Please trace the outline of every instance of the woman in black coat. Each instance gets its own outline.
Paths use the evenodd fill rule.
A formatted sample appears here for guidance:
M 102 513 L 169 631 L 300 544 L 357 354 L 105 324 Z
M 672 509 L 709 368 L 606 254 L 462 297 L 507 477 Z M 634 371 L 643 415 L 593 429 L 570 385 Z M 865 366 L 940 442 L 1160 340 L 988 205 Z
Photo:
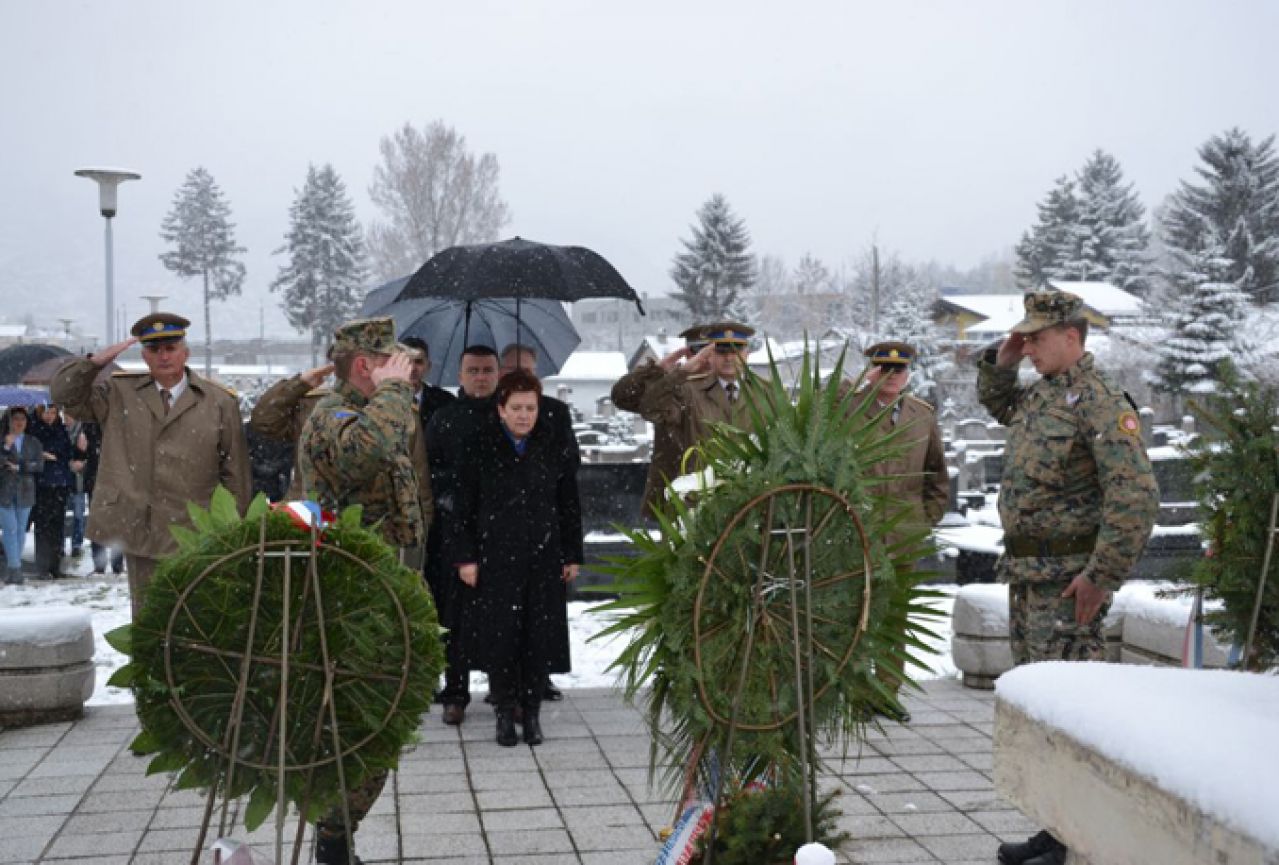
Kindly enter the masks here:
M 495 395 L 496 411 L 474 430 L 461 467 L 456 519 L 450 521 L 446 549 L 461 581 L 450 625 L 470 668 L 487 671 L 496 703 L 498 744 L 509 746 L 517 744 L 514 722 L 515 706 L 523 707 L 523 741 L 534 746 L 542 741 L 539 713 L 546 674 L 570 671 L 566 584 L 576 578 L 583 554 L 576 462 L 558 445 L 553 429 L 538 420 L 541 386 L 536 377 L 521 369 L 502 376 Z
M 43 472 L 37 477 L 36 500 L 32 515 L 35 539 L 35 563 L 38 576 L 56 578 L 61 577 L 61 563 L 65 541 L 65 523 L 68 499 L 74 480 L 73 462 L 82 468 L 86 454 L 77 452 L 57 405 L 46 405 L 36 413 L 31 429 L 34 436 L 41 442 L 45 464 Z

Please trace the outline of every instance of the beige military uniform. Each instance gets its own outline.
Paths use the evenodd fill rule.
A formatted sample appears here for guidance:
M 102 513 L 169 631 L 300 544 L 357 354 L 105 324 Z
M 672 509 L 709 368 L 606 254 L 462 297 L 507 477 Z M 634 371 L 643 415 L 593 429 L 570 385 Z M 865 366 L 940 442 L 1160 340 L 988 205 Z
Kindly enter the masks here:
M 654 435 L 651 459 L 643 495 L 643 505 L 646 510 L 655 514 L 662 508 L 665 501 L 664 489 L 667 482 L 680 474 L 680 463 L 691 442 L 683 439 L 684 426 L 654 424 Z M 671 373 L 651 361 L 629 373 L 613 385 L 611 398 L 615 405 L 622 410 L 640 413 L 642 401 L 650 386 Z
M 716 422 L 741 427 L 749 423 L 749 408 L 738 381 L 738 398 L 732 402 L 719 379 L 711 373 L 689 375 L 684 369 L 677 369 L 650 384 L 640 401 L 640 414 L 657 428 L 664 428 L 673 440 L 687 449 L 708 438 L 713 432 L 711 424 Z M 693 472 L 701 467 L 691 460 L 686 469 Z M 683 458 L 682 452 L 675 468 L 677 474 L 683 471 L 678 464 Z
M 869 468 L 868 475 L 892 479 L 875 489 L 899 502 L 910 505 L 914 513 L 909 521 L 917 526 L 931 527 L 941 520 L 949 503 L 949 476 L 945 461 L 941 432 L 932 406 L 912 395 L 903 395 L 894 409 L 885 413 L 879 422 L 878 429 L 884 437 L 900 429 L 902 437 L 897 440 L 906 450 L 897 457 L 877 463 Z
M 86 534 L 101 545 L 120 544 L 127 556 L 131 592 L 135 616 L 156 559 L 174 553 L 178 547 L 169 530 L 172 525 L 189 526 L 187 502 L 207 506 L 219 483 L 233 492 L 242 510 L 247 506 L 251 490 L 249 458 L 237 400 L 230 392 L 186 369 L 188 385 L 167 413 L 157 386 L 149 373 L 116 373 L 106 383 L 93 384 L 101 369 L 88 358 L 76 358 L 59 367 L 51 384 L 51 397 L 77 419 L 98 423 L 102 429 L 102 454 Z

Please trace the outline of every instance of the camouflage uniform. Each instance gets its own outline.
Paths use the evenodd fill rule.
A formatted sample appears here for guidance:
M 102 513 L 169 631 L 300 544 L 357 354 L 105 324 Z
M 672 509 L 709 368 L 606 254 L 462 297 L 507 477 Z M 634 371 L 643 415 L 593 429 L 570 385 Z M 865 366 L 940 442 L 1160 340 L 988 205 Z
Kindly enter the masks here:
M 1089 625 L 1075 626 L 1075 599 L 1060 597 L 1071 581 L 1082 572 L 1100 588 L 1113 592 L 1124 582 L 1142 552 L 1158 511 L 1158 490 L 1140 435 L 1140 425 L 1131 399 L 1096 371 L 1090 352 L 1060 374 L 1044 377 L 1028 387 L 1018 387 L 1017 369 L 995 366 L 995 349 L 988 349 L 979 360 L 978 391 L 981 402 L 1008 430 L 998 510 L 1005 533 L 1005 554 L 1000 558 L 996 573 L 1010 585 L 1010 636 L 1016 664 L 1042 660 L 1102 660 L 1104 656 L 1102 625 L 1110 600 Z M 1075 318 L 1082 306 L 1078 298 L 1065 292 L 1036 292 L 1025 297 L 1027 320 L 1013 329 L 1028 333 Z
M 321 398 L 303 425 L 298 448 L 298 469 L 305 489 L 326 508 L 339 509 L 356 503 L 363 506 L 363 524 L 377 529 L 388 544 L 403 548 L 422 544 L 425 537 L 418 482 L 410 454 L 410 438 L 418 423 L 413 397 L 413 386 L 407 381 L 384 381 L 367 399 L 347 381 L 339 381 L 333 392 Z M 355 351 L 386 354 L 396 350 L 392 320 L 386 317 L 351 322 L 335 331 L 334 355 Z M 378 797 L 386 780 L 386 771 L 376 772 L 348 794 L 349 831 L 353 834 Z M 316 824 L 321 839 L 343 838 L 347 833 L 342 807 L 335 807 Z
M 643 495 L 644 512 L 656 514 L 664 507 L 666 482 L 680 474 L 680 461 L 691 443 L 682 439 L 683 425 L 655 424 L 652 452 Z M 622 410 L 640 413 L 642 401 L 650 386 L 661 380 L 670 373 L 651 361 L 626 374 L 614 384 L 611 391 L 611 397 L 615 405 Z

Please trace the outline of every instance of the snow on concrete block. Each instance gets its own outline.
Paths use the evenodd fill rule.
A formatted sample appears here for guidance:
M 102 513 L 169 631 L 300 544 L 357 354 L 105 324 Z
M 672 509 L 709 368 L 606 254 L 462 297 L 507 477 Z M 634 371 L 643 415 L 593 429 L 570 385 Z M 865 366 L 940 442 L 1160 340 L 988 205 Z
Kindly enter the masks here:
M 994 687 L 995 679 L 1013 666 L 1009 637 L 1009 613 L 1008 586 L 999 584 L 970 584 L 959 589 L 955 599 L 952 622 L 953 632 L 951 649 L 954 664 L 962 673 L 963 684 L 967 687 L 989 690 Z
M 1182 666 L 1187 628 L 1192 614 L 1192 600 L 1189 596 L 1159 597 L 1156 591 L 1167 586 L 1131 586 L 1123 599 L 1122 650 L 1120 660 L 1124 663 L 1169 666 Z M 1203 667 L 1220 669 L 1227 666 L 1229 646 L 1219 641 L 1213 632 L 1205 626 L 1203 630 Z
M 95 671 L 93 663 L 94 641 L 89 611 L 67 607 L 38 607 L 0 610 L 0 726 L 18 726 L 80 717 L 84 703 L 93 693 Z
M 1273 747 L 1274 719 L 1279 716 L 1279 677 L 1210 670 L 1185 670 L 1124 665 L 1055 662 L 1027 665 L 1004 675 L 997 684 L 994 738 L 994 772 L 997 791 L 1070 847 L 1078 861 L 1126 865 L 1210 863 L 1279 863 L 1279 751 Z

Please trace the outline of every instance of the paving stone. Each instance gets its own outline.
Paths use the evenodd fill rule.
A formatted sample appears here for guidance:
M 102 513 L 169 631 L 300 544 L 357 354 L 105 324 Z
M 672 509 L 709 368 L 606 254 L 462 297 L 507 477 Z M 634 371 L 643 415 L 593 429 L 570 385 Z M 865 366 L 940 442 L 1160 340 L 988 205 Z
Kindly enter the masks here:
M 140 852 L 179 851 L 192 852 L 198 837 L 198 827 L 180 827 L 176 828 L 153 829 L 145 833 L 138 848 Z M 245 840 L 249 843 L 260 842 L 267 839 L 250 837 Z M 291 840 L 293 836 L 292 832 L 286 832 L 285 838 Z M 273 843 L 274 834 L 270 836 Z
M 32 836 L 26 837 L 7 836 L 0 848 L 0 863 L 22 863 L 28 865 L 36 860 L 48 844 L 52 834 L 47 837 Z
M 952 812 L 932 812 L 930 813 L 905 813 L 893 815 L 891 819 L 911 837 L 920 838 L 924 836 L 985 833 L 984 829 L 978 824 L 968 819 L 965 815 Z
M 944 862 L 950 862 L 958 860 L 979 858 L 986 856 L 993 860 L 999 841 L 994 835 L 982 834 L 923 836 L 915 839 L 931 853 Z
M 4 838 L 21 838 L 25 837 L 40 838 L 49 838 L 62 826 L 67 819 L 67 815 L 45 815 L 41 816 L 25 816 L 5 819 L 2 829 Z
M 1003 836 L 1009 834 L 1029 836 L 1036 833 L 1040 828 L 1032 821 L 1015 809 L 989 811 L 974 811 L 967 814 L 969 818 L 993 834 Z
M 929 855 L 927 850 L 910 838 L 896 838 L 892 839 L 881 839 L 853 840 L 844 846 L 851 862 L 858 863 L 898 863 L 916 860 L 927 860 Z
M 531 765 L 529 771 L 493 771 L 485 773 L 472 773 L 471 778 L 471 787 L 476 790 L 522 789 L 532 787 L 539 787 L 544 784 L 541 775 Z
M 630 805 L 600 805 L 601 806 L 566 807 L 561 810 L 563 821 L 573 832 L 581 828 L 594 826 L 601 827 L 645 825 L 642 814 Z
M 619 782 L 613 771 L 607 768 L 601 769 L 589 769 L 567 770 L 563 769 L 547 770 L 542 773 L 546 786 L 553 790 L 580 787 L 591 787 L 616 786 Z
M 901 793 L 886 793 L 874 797 L 873 805 L 885 814 L 954 811 L 956 807 L 938 794 L 928 791 L 912 791 Z
M 410 774 L 402 772 L 398 774 L 396 785 L 400 793 L 413 794 L 435 794 L 450 793 L 468 787 L 467 775 L 463 773 L 414 773 Z
M 971 770 L 948 772 L 915 772 L 915 777 L 929 788 L 937 791 L 952 790 L 963 790 L 980 789 L 984 786 L 993 786 L 992 781 L 983 774 Z
M 65 795 L 20 797 L 14 796 L 0 800 L 0 819 L 14 817 L 39 816 L 52 816 L 69 814 L 82 797 L 78 794 L 63 794 Z
M 126 831 L 145 830 L 150 822 L 154 812 L 150 810 L 125 811 L 94 813 L 76 813 L 69 817 L 61 831 L 61 835 L 71 835 Z
M 921 772 L 960 771 L 971 771 L 972 767 L 966 764 L 956 757 L 948 754 L 935 754 L 933 755 L 902 755 L 892 758 L 889 762 L 904 771 L 917 774 Z
M 139 830 L 122 832 L 100 833 L 85 835 L 62 835 L 55 839 L 45 857 L 51 859 L 84 856 L 103 856 L 129 854 L 133 852 L 143 833 Z
M 43 796 L 73 794 L 81 795 L 89 789 L 94 779 L 90 776 L 66 776 L 64 777 L 40 778 L 22 780 L 10 791 L 9 796 Z
M 538 789 L 477 791 L 476 798 L 481 809 L 536 808 L 550 807 L 553 803 L 549 791 Z
M 399 824 L 401 833 L 407 836 L 454 834 L 469 832 L 481 832 L 480 817 L 472 811 L 460 812 L 412 815 L 402 812 Z M 520 813 L 515 811 L 502 813 Z
M 571 787 L 552 790 L 555 801 L 560 807 L 570 807 L 590 805 L 617 804 L 628 804 L 632 801 L 626 790 L 619 783 L 605 786 Z
M 997 796 L 992 787 L 978 790 L 946 790 L 938 791 L 938 795 L 956 807 L 960 811 L 979 811 L 1002 810 L 1012 806 Z
M 585 827 L 571 832 L 573 841 L 579 851 L 629 850 L 646 845 L 652 845 L 654 856 L 659 848 L 653 832 L 642 826 Z
M 581 859 L 582 865 L 649 865 L 655 858 L 660 849 L 656 845 L 631 851 L 587 852 L 583 853 Z
M 517 809 L 484 811 L 481 818 L 486 831 L 511 831 L 564 828 L 566 820 L 562 819 L 560 811 L 554 808 L 533 808 L 529 809 Z M 636 813 L 636 818 L 642 821 L 642 817 Z
M 888 817 L 880 815 L 848 815 L 837 818 L 835 823 L 837 831 L 849 833 L 855 839 L 870 839 L 903 837 L 906 833 Z
M 490 850 L 494 856 L 541 853 L 572 853 L 573 847 L 567 832 L 561 829 L 546 829 L 515 832 L 488 832 L 487 837 Z
M 474 810 L 474 801 L 469 791 L 464 786 L 447 793 L 405 794 L 401 792 L 398 803 L 401 813 L 426 814 L 469 812 Z

